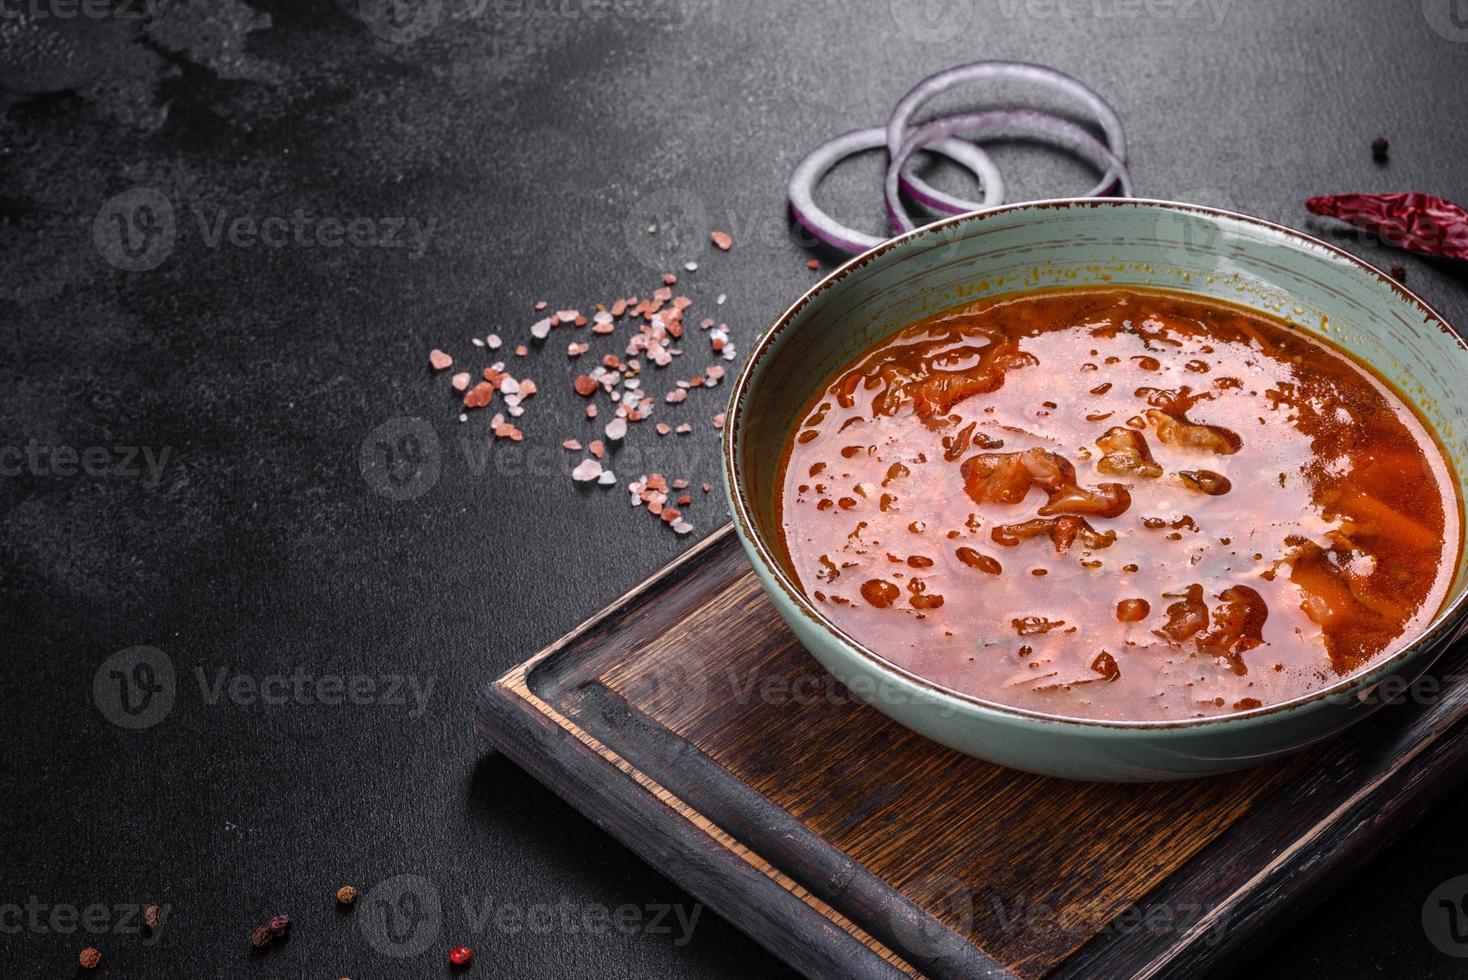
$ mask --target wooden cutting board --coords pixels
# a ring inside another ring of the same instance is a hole
[[[567,636],[483,689],[481,724],[492,743],[634,851],[799,971],[813,977],[1189,977],[1224,961],[1237,962],[1415,819],[1465,772],[1468,646],[1457,644],[1434,669],[1443,686],[1432,696],[1388,705],[1349,732],[1282,763],[1199,781],[1141,786],[1072,783],[1019,773],[965,757],[907,731],[849,695],[798,645],[765,597],[728,526]]]

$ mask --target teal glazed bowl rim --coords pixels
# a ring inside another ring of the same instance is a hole
[[[747,503],[740,456],[743,435],[748,424],[744,411],[762,365],[772,356],[772,348],[805,307],[824,294],[841,289],[848,274],[880,260],[909,242],[962,225],[982,222],[1014,213],[1074,208],[1103,209],[1141,208],[1171,210],[1201,218],[1246,223],[1275,233],[1293,248],[1323,260],[1342,263],[1395,293],[1467,351],[1468,340],[1424,300],[1396,280],[1356,256],[1304,232],[1241,213],[1188,203],[1138,198],[1063,198],[1017,203],[940,220],[891,239],[843,263],[810,288],[767,328],[752,350],[732,389],[722,448],[722,465],[733,522],[749,553],[763,566],[767,586],[771,581],[801,616],[861,658],[873,672],[916,686],[935,698],[950,701],[980,714],[991,712],[1014,719],[1118,732],[1180,730],[1246,725],[1356,691],[1367,691],[1439,641],[1452,642],[1447,635],[1468,608],[1468,589],[1450,599],[1426,627],[1396,653],[1309,693],[1257,708],[1194,719],[1121,720],[1070,716],[1017,707],[947,687],[889,661],[825,617],[799,588],[767,543]],[[1460,533],[1459,549],[1468,547],[1468,530]],[[1455,489],[1461,511],[1467,502]],[[1424,424],[1440,440],[1435,428],[1424,419]]]

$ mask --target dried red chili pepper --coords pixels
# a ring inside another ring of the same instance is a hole
[[[1384,194],[1343,194],[1314,197],[1305,203],[1311,213],[1339,219],[1378,234],[1389,244],[1412,251],[1468,259],[1468,211],[1451,202],[1429,195],[1415,192]]]

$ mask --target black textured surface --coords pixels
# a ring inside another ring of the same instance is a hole
[[[814,277],[783,215],[782,182],[813,141],[877,121],[912,82],[940,66],[991,56],[1044,61],[1089,80],[1121,110],[1138,194],[1219,204],[1308,229],[1303,198],[1337,190],[1421,190],[1468,202],[1463,96],[1468,77],[1468,12],[1458,0],[1152,3],[951,0],[947,3],[403,0],[404,19],[365,24],[355,0],[174,0],[149,20],[146,0],[114,5],[0,2],[0,443],[8,452],[0,485],[0,821],[0,976],[70,976],[82,945],[101,948],[107,976],[416,977],[444,974],[449,945],[474,945],[478,977],[783,976],[781,964],[707,912],[685,943],[671,914],[655,928],[586,930],[599,909],[674,903],[691,915],[691,900],[483,745],[473,729],[473,689],[575,624],[687,545],[610,493],[573,488],[559,439],[586,433],[558,336],[519,369],[543,384],[524,417],[525,445],[487,447],[482,417],[460,427],[445,379],[429,377],[424,355],[439,345],[477,367],[490,359],[468,341],[493,329],[512,343],[527,336],[534,299],[577,307],[652,288],[657,272],[696,257],[703,268],[683,278],[703,313],[717,292],[740,349]],[[1468,872],[1462,790],[1262,956],[1267,976],[1468,976],[1423,933],[1422,905],[1440,881]],[[405,958],[330,900],[339,883],[369,888],[402,873],[426,879],[442,899],[427,953]],[[423,711],[407,704],[264,703],[200,689],[203,678],[402,675],[433,686]],[[289,217],[299,208],[315,235],[324,219],[405,219],[402,248],[210,243],[217,219]],[[109,722],[92,694],[116,703],[107,658],[139,645],[161,650],[176,671],[174,705],[155,725],[134,731]],[[722,389],[675,409],[697,429],[675,445],[642,431],[613,467],[716,480],[716,434],[707,423]],[[403,501],[358,460],[410,417],[424,418],[440,449]],[[1383,267],[1401,261],[1413,288],[1459,325],[1468,322],[1463,268],[1396,255],[1352,235],[1338,240]],[[1016,196],[1054,196],[1089,187],[1086,175],[1029,150],[1001,151]],[[68,933],[49,924],[51,910],[150,901],[171,905],[171,920],[147,943],[118,908]],[[874,228],[876,161],[865,158],[834,177],[823,197]],[[133,260],[113,249],[116,214],[142,225],[161,212],[157,194],[173,209],[174,243]],[[294,939],[260,956],[249,953],[249,930],[275,910],[295,917]],[[88,474],[25,458],[30,446],[92,450]],[[162,473],[129,475],[123,447],[147,447]],[[700,534],[723,520],[713,495],[689,508]],[[734,233],[733,253],[708,249],[708,227]],[[1380,132],[1392,139],[1389,161],[1374,162],[1367,145]],[[407,228],[432,229],[418,250]]]

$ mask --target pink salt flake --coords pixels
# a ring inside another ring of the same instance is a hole
[[[534,308],[537,311],[541,311],[547,308],[548,304],[547,300],[540,300],[535,303]]]
[[[515,355],[519,357],[527,356],[528,352],[528,348],[524,344],[516,345],[515,351]]]
[[[430,351],[429,358],[431,366],[435,370],[442,371],[452,366],[453,360],[451,356],[439,349],[435,348]]]
[[[459,391],[463,391],[467,389],[471,376],[467,371],[454,374],[451,380],[452,387]]]
[[[692,432],[692,425],[688,423],[682,423],[676,427],[675,432],[680,435],[684,434],[688,434]]]
[[[579,451],[582,449],[582,445],[580,441],[575,439],[567,439],[562,442],[563,448],[570,451]]]
[[[722,429],[725,421],[725,412],[719,412],[714,415],[712,421],[713,428],[718,429]]]
[[[604,458],[605,452],[604,443],[600,440],[593,440],[589,445],[588,449],[592,455],[599,459]]]
[[[487,406],[492,400],[495,393],[495,387],[488,382],[482,381],[464,395],[463,403],[466,408],[481,408]]]
[[[590,482],[599,478],[603,471],[602,464],[595,459],[588,458],[582,460],[572,471],[573,480],[580,482]]]
[[[626,436],[628,423],[626,418],[622,417],[618,417],[609,422],[605,428],[605,435],[607,439],[616,442],[623,440]]]
[[[502,340],[497,334],[491,333],[486,339],[489,349],[499,349],[502,345]]]

